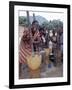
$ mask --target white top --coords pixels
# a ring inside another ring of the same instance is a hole
[[[52,50],[53,45],[52,41],[49,41],[49,48],[51,48]]]

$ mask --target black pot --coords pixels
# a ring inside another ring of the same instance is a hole
[[[54,54],[50,54],[52,55],[49,55],[49,60],[53,62],[55,62],[55,58]]]

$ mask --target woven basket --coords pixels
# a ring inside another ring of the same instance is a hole
[[[32,55],[28,57],[27,62],[29,69],[30,74],[30,78],[40,78],[40,72],[41,60],[41,56],[36,54],[34,55],[32,57]]]
[[[49,56],[52,51],[52,50],[53,49],[48,48],[44,49],[45,51],[45,63],[48,64],[50,63]]]
[[[41,64],[41,56],[37,54],[33,55],[32,57],[32,55],[27,58],[27,62],[28,66],[31,70],[35,70],[39,68]]]

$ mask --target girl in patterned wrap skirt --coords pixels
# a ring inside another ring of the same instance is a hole
[[[20,42],[19,49],[19,77],[24,70],[23,69],[27,67],[27,57],[31,55],[32,51],[31,46],[31,44],[30,31],[29,32],[28,28],[24,28],[26,29],[24,30],[22,38]]]
[[[29,57],[32,53],[32,42],[34,46],[35,43],[36,49],[37,51],[38,49],[38,48],[40,41],[40,36],[38,31],[39,30],[35,31],[35,33],[31,35],[32,31],[31,33],[30,31],[27,27],[26,30],[24,30],[22,38],[20,43],[19,50],[19,77],[21,75],[22,71],[23,70],[24,73],[24,70],[22,68],[22,67],[26,69],[27,67],[27,57]],[[32,37],[31,38],[31,36],[32,36]]]

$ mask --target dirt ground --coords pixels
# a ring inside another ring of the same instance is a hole
[[[63,75],[63,64],[61,64],[57,66],[53,66],[53,64],[51,68],[48,68],[48,65],[42,65],[40,71],[40,77],[38,78],[44,78],[57,77],[62,77]],[[27,65],[25,69],[23,65],[22,67],[22,72],[20,76],[20,79],[26,79],[30,78],[30,76],[29,67],[28,69]]]

